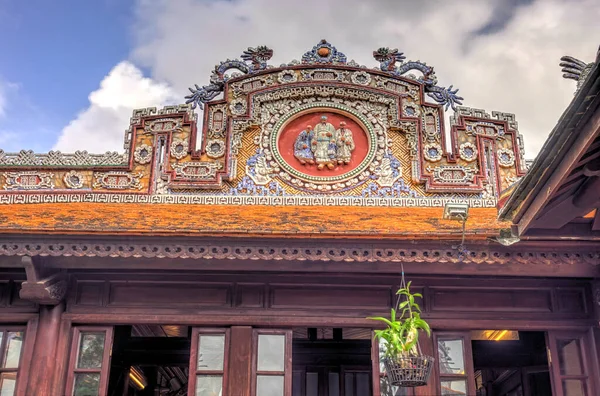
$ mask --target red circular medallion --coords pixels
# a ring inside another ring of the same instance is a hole
[[[328,111],[316,111],[301,115],[287,123],[281,132],[278,139],[278,151],[285,162],[299,172],[310,176],[323,177],[330,177],[343,175],[351,171],[361,164],[369,152],[369,140],[362,126],[352,118],[339,113]],[[322,116],[327,118],[322,120]],[[345,126],[340,125],[345,122]]]

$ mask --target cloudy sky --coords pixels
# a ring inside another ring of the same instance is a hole
[[[264,44],[274,49],[273,66],[298,58],[324,37],[350,58],[370,67],[378,64],[371,58],[372,50],[384,46],[398,48],[410,59],[423,61],[435,67],[440,85],[458,87],[467,106],[515,113],[526,144],[527,158],[533,158],[573,95],[575,82],[562,79],[558,64],[560,56],[568,54],[591,63],[600,42],[600,0],[420,0],[305,0],[299,1],[277,0],[53,0],[0,0],[0,147],[6,151],[32,149],[37,152],[58,149],[64,152],[83,149],[93,152],[122,151],[122,138],[133,108],[180,103],[192,83],[206,84],[211,70],[218,61],[239,56],[246,47]]]

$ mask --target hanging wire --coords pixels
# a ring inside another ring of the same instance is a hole
[[[402,261],[401,263],[401,277],[400,288],[405,290],[406,286],[405,277],[405,273]],[[398,295],[395,307],[396,312],[398,311],[401,297],[403,295],[399,294]],[[422,352],[420,346],[420,342],[417,342],[416,345],[418,353],[418,355],[422,355]],[[464,232],[463,234],[463,239],[464,237]],[[407,300],[408,302],[408,298],[407,296]],[[396,320],[398,319],[397,317]]]

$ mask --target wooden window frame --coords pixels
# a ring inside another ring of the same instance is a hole
[[[437,379],[437,390],[441,392],[441,381],[465,380],[466,384],[466,394],[468,395],[475,394],[475,389],[474,368],[473,364],[471,339],[470,332],[451,332],[440,331],[436,332],[433,332],[434,350],[436,369],[438,374]],[[465,373],[464,375],[456,374],[442,374],[440,366],[441,360],[439,355],[438,342],[440,340],[458,340],[462,340],[463,350],[463,360]]]
[[[100,376],[99,390],[98,395],[101,396],[107,395],[110,366],[110,359],[112,354],[113,336],[114,329],[113,326],[77,326],[73,328],[73,337],[71,341],[71,349],[69,359],[69,365],[66,385],[65,394],[69,395],[73,395],[74,391],[75,375],[80,373],[99,374]],[[104,347],[101,367],[98,369],[85,369],[77,368],[77,362],[81,336],[82,333],[98,333],[105,332]]]
[[[194,327],[192,330],[192,334],[188,382],[188,395],[195,395],[196,391],[197,375],[222,375],[222,395],[227,396],[228,373],[229,361],[230,339],[230,328],[208,328]],[[224,347],[223,370],[198,370],[197,363],[198,365],[199,341],[200,337],[203,336],[218,335],[224,335]]]
[[[2,340],[0,344],[0,365],[0,375],[7,373],[15,373],[15,386],[14,393],[15,395],[19,394],[18,389],[19,381],[18,383],[20,368],[21,370],[23,356],[25,347],[25,340],[27,332],[25,326],[0,326],[0,333],[2,333]],[[7,334],[9,332],[23,332],[23,338],[19,358],[18,364],[16,368],[3,368],[4,363],[3,360],[7,351],[7,343],[8,345]]]
[[[553,392],[560,395],[564,394],[564,388],[562,382],[566,380],[574,380],[583,382],[585,392],[589,396],[594,395],[598,385],[597,374],[593,363],[594,355],[594,343],[593,336],[590,331],[573,330],[565,331],[557,330],[559,331],[548,331],[546,341],[549,354],[549,366]],[[558,352],[558,340],[565,340],[568,339],[577,339],[579,342],[582,374],[576,375],[564,375],[560,373],[560,366]]]
[[[284,376],[284,396],[288,396],[292,395],[292,339],[293,335],[291,330],[258,329],[253,329],[252,346],[252,359],[251,382],[251,396],[261,396],[257,394],[257,375],[280,376]],[[257,370],[258,360],[258,341],[259,335],[281,335],[285,336],[284,356],[284,371],[261,371]]]

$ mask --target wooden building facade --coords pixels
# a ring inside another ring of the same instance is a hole
[[[397,395],[468,395],[489,396],[600,395],[600,187],[600,67],[578,64],[579,89],[536,160],[527,166],[515,115],[463,107],[456,90],[439,86],[432,68],[421,62],[406,61],[399,51],[383,48],[374,52],[379,68],[361,67],[323,39],[298,60],[274,68],[267,63],[273,52],[265,47],[249,48],[240,59],[218,63],[207,86],[192,88],[186,105],[136,110],[125,134],[125,154],[0,153],[0,393],[6,395],[386,396]],[[420,303],[434,334],[421,340],[421,349],[436,358],[428,386],[400,390],[388,386],[372,331],[379,325],[366,317],[389,314],[403,272],[423,297]],[[444,110],[455,109],[449,133],[444,132]]]

